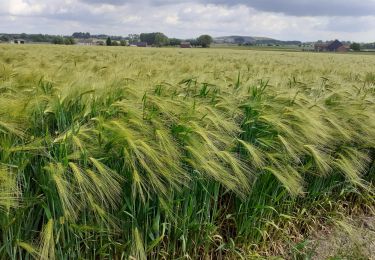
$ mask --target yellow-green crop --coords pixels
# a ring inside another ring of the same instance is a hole
[[[100,259],[218,258],[247,257],[260,253],[264,255],[282,253],[285,245],[298,242],[314,228],[334,215],[350,210],[374,210],[375,108],[375,58],[369,55],[265,52],[217,49],[174,49],[107,47],[0,45],[0,259]]]

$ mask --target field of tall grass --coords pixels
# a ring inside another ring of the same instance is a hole
[[[63,46],[22,46],[0,45],[0,259],[198,259],[248,258],[258,256],[281,255],[287,258],[297,257],[310,233],[340,216],[356,213],[374,214],[375,152],[375,62],[374,56],[192,49],[152,49]]]

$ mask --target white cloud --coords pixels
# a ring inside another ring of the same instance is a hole
[[[25,1],[21,0],[13,0],[8,3],[8,6],[9,14],[14,15],[22,15],[37,14],[41,14],[46,8],[46,3],[39,3],[34,1],[30,2]]]
[[[168,15],[165,19],[165,23],[172,25],[177,25],[179,22],[179,17],[175,14],[173,15]]]
[[[140,16],[132,15],[128,16],[123,17],[122,22],[123,23],[125,24],[128,23],[140,22],[143,19]]]

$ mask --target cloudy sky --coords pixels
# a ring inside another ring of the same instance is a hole
[[[344,40],[375,42],[375,0],[0,0],[0,33],[33,33],[70,34],[77,31],[86,31],[93,34],[100,33],[123,36],[133,33],[161,31],[170,37],[190,38],[205,33],[215,36],[236,35],[265,36],[285,40],[327,40],[336,38]]]

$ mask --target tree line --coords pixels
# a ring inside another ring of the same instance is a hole
[[[176,38],[171,38],[167,37],[164,33],[158,32],[135,34],[130,34],[126,37],[118,36],[110,36],[103,34],[93,35],[88,32],[75,32],[70,36],[62,36],[43,34],[6,34],[0,35],[0,41],[4,42],[8,42],[12,40],[19,39],[23,39],[28,42],[46,42],[54,44],[62,44],[69,45],[76,44],[79,40],[95,39],[102,40],[103,45],[116,46],[124,46],[128,44],[136,44],[140,42],[146,42],[150,46],[160,47],[167,46],[179,46],[183,42],[188,42],[194,47],[209,47],[213,41],[212,37],[208,35],[202,35],[197,38],[189,39],[184,40]]]
[[[109,36],[105,34],[101,34],[93,35],[88,32],[76,32],[69,36],[62,36],[43,34],[0,34],[0,42],[8,42],[17,39],[23,39],[28,42],[38,42],[42,43],[46,42],[54,44],[59,44],[72,45],[77,43],[77,40],[94,39],[102,40],[102,45],[119,46],[125,46],[129,44],[136,44],[140,42],[145,42],[150,46],[160,47],[165,46],[179,46],[183,42],[189,42],[194,47],[209,47],[213,41],[212,37],[209,35],[202,35],[197,38],[188,39],[184,40],[176,38],[169,38],[163,33],[159,32],[135,34],[130,34],[126,37],[120,36]],[[350,44],[350,48],[355,51],[359,51],[365,49],[375,49],[375,43],[363,43],[349,42],[346,44]],[[250,45],[250,43],[244,43],[245,40],[241,37],[237,37],[234,42],[239,45]],[[293,40],[289,43],[295,43]]]
[[[195,47],[200,46],[206,48],[210,46],[213,41],[213,38],[209,35],[202,35],[195,39],[182,40],[177,38],[168,38],[164,33],[158,32],[155,32],[151,33],[142,33],[136,38],[140,40],[137,42],[142,42],[147,43],[147,45],[156,47],[171,46],[177,46],[181,45],[182,42],[188,42],[193,46]],[[114,41],[111,37],[107,37],[106,44],[108,46],[118,45],[118,42]]]
[[[17,39],[22,39],[29,42],[34,42],[58,44],[62,44],[71,45],[75,44],[75,40],[74,37],[70,36],[61,36],[42,34],[27,34],[24,33],[20,34],[4,34],[0,36],[0,41],[4,42],[8,42]]]

